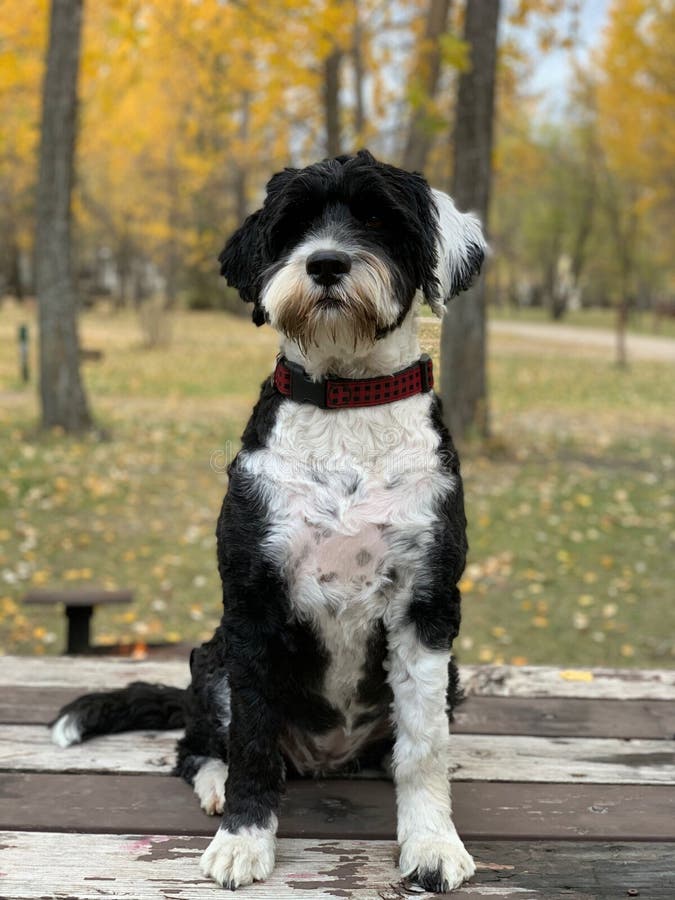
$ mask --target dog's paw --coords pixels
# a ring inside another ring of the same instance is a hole
[[[225,799],[225,785],[229,768],[219,759],[210,759],[202,765],[194,778],[193,786],[196,794],[199,799],[201,807],[208,815],[223,814]]]
[[[236,834],[222,829],[218,831],[201,858],[200,866],[202,873],[222,886],[231,890],[258,881],[264,880],[273,872],[275,855],[275,842],[274,831],[253,826],[240,829]]]
[[[458,836],[452,834],[445,837],[440,836],[428,837],[411,837],[402,843],[399,863],[401,872],[408,880],[431,892],[446,893],[461,885],[464,881],[472,877],[475,872],[475,863]]]

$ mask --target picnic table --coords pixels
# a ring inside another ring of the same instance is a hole
[[[591,670],[497,666],[463,666],[462,673],[468,699],[458,712],[452,740],[453,802],[456,824],[478,864],[473,881],[453,894],[454,898],[618,898],[638,896],[646,900],[675,898],[675,671]],[[0,897],[6,900],[127,898],[131,900],[201,900],[222,895],[222,890],[199,875],[198,860],[219,822],[203,814],[189,786],[169,776],[177,732],[140,732],[106,737],[64,750],[51,744],[46,726],[61,705],[85,690],[112,688],[140,679],[184,686],[188,677],[187,662],[3,657],[0,664]],[[268,900],[350,898],[357,900],[398,900],[408,896],[433,897],[401,882],[396,866],[394,791],[387,780],[333,779],[289,781],[281,813],[276,871],[268,882],[240,889],[241,896]]]

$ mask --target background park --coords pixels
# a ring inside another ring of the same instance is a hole
[[[675,203],[675,10],[669,0],[466,0],[232,2],[167,0],[55,0],[51,34],[47,2],[0,4],[0,652],[58,654],[65,639],[60,610],[21,605],[23,595],[35,588],[132,588],[134,605],[96,612],[94,638],[98,645],[177,643],[208,639],[220,615],[214,527],[226,482],[224,469],[276,351],[275,335],[250,323],[247,310],[218,277],[215,259],[225,237],[260,201],[266,179],[279,168],[366,146],[378,157],[420,171],[486,220],[493,255],[478,288],[452,306],[442,325],[430,317],[422,322],[423,348],[435,357],[451,427],[462,451],[472,553],[464,580],[464,622],[457,653],[462,661],[670,667],[675,663],[675,281],[672,264]],[[23,366],[17,336],[27,326],[27,356]]]

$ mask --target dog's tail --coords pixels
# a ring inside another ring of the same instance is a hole
[[[188,690],[142,682],[134,682],[119,690],[86,694],[64,706],[51,726],[52,741],[59,746],[66,747],[86,740],[97,735],[111,734],[138,729],[152,729],[159,730],[183,727],[185,723]]]

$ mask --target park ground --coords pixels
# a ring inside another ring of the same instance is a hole
[[[198,641],[209,637],[218,620],[220,600],[215,562],[214,526],[227,480],[223,468],[236,450],[239,436],[262,379],[270,372],[277,344],[271,331],[224,313],[174,313],[171,342],[163,348],[144,349],[135,315],[98,309],[83,314],[81,328],[84,348],[104,350],[103,360],[83,364],[90,399],[104,438],[38,434],[35,382],[24,387],[18,376],[16,331],[23,320],[31,327],[35,372],[34,315],[6,303],[0,314],[0,652],[60,653],[65,635],[62,613],[20,605],[30,587],[132,587],[136,603],[125,609],[96,612],[94,634],[97,643]],[[568,665],[671,666],[675,664],[675,384],[673,362],[635,357],[626,371],[615,368],[611,351],[591,343],[495,332],[489,349],[493,438],[469,443],[462,451],[471,551],[463,582],[464,620],[457,650],[462,662],[557,663]],[[437,359],[440,329],[431,321],[422,323],[423,347]]]

